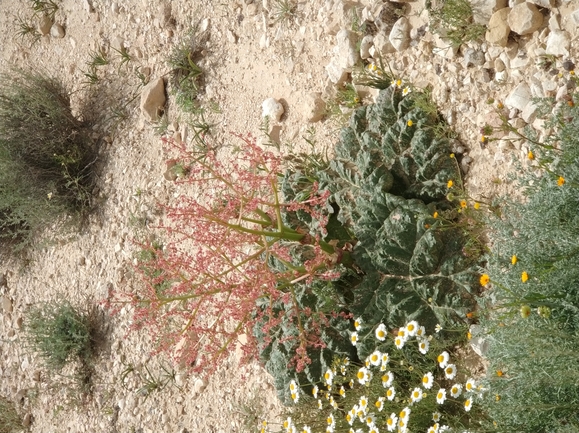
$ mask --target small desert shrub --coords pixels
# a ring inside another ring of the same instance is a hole
[[[33,350],[39,353],[48,368],[58,372],[64,368],[67,363],[74,361],[86,362],[93,353],[93,327],[89,314],[78,310],[67,301],[51,302],[34,308],[28,312],[26,322],[27,344]]]
[[[22,430],[22,422],[16,410],[14,403],[6,398],[0,395],[0,433],[13,433]]]
[[[181,42],[177,44],[171,53],[167,62],[172,69],[171,72],[170,83],[176,98],[177,105],[184,111],[190,113],[196,113],[200,110],[197,98],[201,84],[203,72],[198,63],[201,58],[201,53],[208,36],[206,32],[201,32],[197,24],[185,35]]]
[[[12,70],[0,79],[0,238],[17,238],[21,245],[28,243],[32,234],[52,223],[65,212],[78,212],[86,209],[89,204],[93,178],[92,165],[95,159],[95,149],[87,135],[86,124],[72,115],[69,97],[61,83],[40,73],[20,70]]]
[[[503,200],[500,213],[489,220],[489,235],[492,241],[486,272],[481,278],[481,283],[487,287],[485,299],[489,307],[481,317],[488,343],[489,372],[487,377],[489,396],[486,406],[500,432],[518,432],[541,431],[556,432],[579,431],[579,361],[576,348],[579,343],[579,250],[577,246],[579,235],[579,171],[577,162],[579,158],[579,121],[576,96],[574,101],[560,107],[545,119],[554,132],[542,143],[529,136],[528,169],[521,169],[516,177],[520,198],[510,197]]]
[[[486,31],[486,27],[481,24],[473,23],[473,12],[471,4],[468,0],[439,0],[434,8],[427,5],[430,15],[430,25],[434,32],[450,40],[453,45],[458,46],[466,42],[480,40]]]

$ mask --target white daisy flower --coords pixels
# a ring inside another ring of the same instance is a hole
[[[283,421],[283,428],[288,432],[292,425],[293,425],[291,417],[288,417],[287,419]]]
[[[346,417],[346,420],[350,426],[352,425],[355,419],[355,412],[353,415],[351,411],[347,413],[345,419]]]
[[[427,354],[429,349],[429,342],[427,339],[423,338],[424,339],[420,339],[419,342],[418,346],[419,348],[419,352],[422,354]]]
[[[443,388],[441,388],[438,392],[436,396],[436,400],[438,404],[442,404],[445,402],[446,398],[446,390]]]
[[[395,413],[391,413],[390,417],[386,420],[386,423],[388,431],[391,432],[395,430],[398,420],[398,418]]]
[[[375,332],[375,334],[376,338],[380,341],[384,341],[386,338],[387,334],[387,330],[384,324],[380,324],[377,328]]]
[[[411,93],[411,89],[407,86],[403,89],[403,96],[405,96],[410,93]]]
[[[396,393],[395,389],[394,387],[389,387],[386,393],[386,396],[389,401],[393,401],[395,397]]]
[[[379,397],[377,401],[375,402],[375,406],[380,413],[383,410],[385,398],[383,397]]]
[[[332,428],[332,430],[335,426],[335,419],[333,414],[331,412],[326,419],[328,427]]]
[[[411,410],[409,407],[405,407],[399,414],[399,420],[402,419],[406,421],[408,420],[411,412]]]
[[[419,326],[418,322],[414,321],[410,321],[406,326],[406,331],[409,336],[416,336]]]
[[[439,431],[439,433],[442,433],[450,430],[450,427],[446,425],[442,425],[444,426],[440,426]]]
[[[456,375],[457,369],[456,371],[456,366],[453,364],[449,364],[444,368],[445,376],[446,378],[452,380]]]
[[[334,374],[332,370],[330,369],[329,369],[325,372],[324,377],[325,383],[330,386],[332,385],[333,377],[334,379]]]
[[[318,395],[319,389],[317,385],[315,385],[312,390],[312,393],[313,397],[317,399]]]
[[[376,350],[370,355],[370,361],[371,365],[376,366],[380,365],[382,359],[382,355],[380,351]]]
[[[425,389],[431,389],[433,384],[433,375],[431,372],[427,372],[423,377],[422,380],[422,384]]]
[[[376,417],[373,413],[369,413],[365,415],[365,419],[364,421],[368,427],[370,427],[374,425],[376,421]]]
[[[462,385],[458,384],[454,384],[456,385],[453,385],[450,391],[452,397],[455,398],[459,397],[461,395],[462,391]]]
[[[370,428],[368,432],[369,433],[379,433],[379,429],[376,426],[372,425],[373,426],[369,426]]]
[[[447,365],[449,360],[449,356],[448,352],[444,351],[439,355],[438,354],[437,360],[441,368],[445,368]]]
[[[465,388],[466,392],[472,392],[476,391],[476,383],[474,379],[470,378],[466,381]]]
[[[354,322],[354,326],[356,331],[360,331],[361,330],[361,326],[363,322],[361,318],[359,317],[360,318],[356,318]]]
[[[442,330],[442,326],[439,324],[438,323],[435,327],[435,332],[438,333]]]
[[[311,433],[311,429],[308,425],[304,426],[301,432],[302,433]]]
[[[394,379],[394,376],[392,372],[391,371],[387,371],[381,378],[383,387],[386,388],[390,387]]]
[[[417,387],[412,391],[411,395],[411,399],[412,403],[417,403],[421,401],[423,397],[423,393],[421,389]]]
[[[395,344],[396,348],[400,349],[404,346],[405,340],[401,337],[399,336],[395,338]]]
[[[359,337],[357,332],[352,332],[351,335],[350,340],[352,345],[355,346],[357,345]]]
[[[470,397],[465,401],[464,406],[466,412],[470,411],[472,407],[473,399],[474,398]]]
[[[434,427],[436,426],[436,424],[432,426],[427,430],[427,433],[438,433],[438,427]]]
[[[417,331],[416,333],[416,337],[420,338],[424,338],[426,337],[426,333],[425,328],[424,326],[420,326]]]
[[[438,423],[439,422],[441,418],[441,414],[439,412],[435,412],[434,414],[433,412],[432,420],[436,423]]]
[[[358,372],[357,375],[358,382],[362,385],[364,385],[370,381],[372,377],[372,375],[370,371],[365,367],[361,367]]]
[[[404,342],[408,341],[410,335],[409,334],[406,329],[407,328],[400,328],[398,331],[398,332],[397,336],[402,338]]]
[[[368,401],[366,397],[367,396],[361,396],[359,402],[358,406],[359,410],[363,412],[365,414],[367,411],[368,405]]]

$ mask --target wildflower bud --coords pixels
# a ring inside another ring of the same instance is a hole
[[[522,318],[528,318],[531,313],[531,309],[530,306],[526,305],[522,305],[520,309],[520,313]]]
[[[545,306],[541,306],[537,308],[537,312],[539,316],[545,318],[549,318],[551,314],[551,310],[549,307]]]
[[[448,193],[446,197],[448,201],[454,201],[455,197],[456,196],[452,193]]]

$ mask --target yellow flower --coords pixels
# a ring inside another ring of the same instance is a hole
[[[401,87],[402,83],[402,80],[398,79],[397,81],[396,79],[396,83],[395,81],[397,87]]]
[[[500,102],[497,103],[497,108],[500,109],[504,108],[504,105]]]
[[[560,176],[558,179],[557,184],[558,186],[562,186],[565,182],[565,181],[564,177]]]
[[[439,215],[438,212],[435,211],[433,215],[433,218],[436,218],[434,219],[438,218]]]
[[[488,274],[482,274],[480,278],[480,283],[482,286],[486,286],[490,281],[490,278]]]
[[[453,158],[455,158],[455,154],[453,153],[452,153],[448,156],[452,159]]]
[[[454,184],[452,180],[449,180],[447,184],[448,189],[449,188],[453,188],[452,187]]]
[[[460,204],[461,208],[466,208],[467,206],[467,201],[463,199],[463,200],[460,201]]]
[[[528,159],[530,160],[534,160],[535,158],[535,157],[532,151],[529,151],[527,155]]]
[[[479,202],[475,202],[473,206],[475,210],[481,209],[480,208],[480,204]]]
[[[531,309],[530,306],[526,305],[522,305],[520,309],[520,313],[522,318],[527,318],[529,317],[531,313]]]
[[[519,258],[515,255],[514,254],[511,258],[511,262],[513,266],[514,265],[517,263],[518,259]]]
[[[527,282],[529,277],[527,272],[525,271],[523,271],[521,275],[521,279],[523,283]]]
[[[569,73],[571,75],[575,75],[575,71],[574,70],[570,70]]]
[[[501,396],[498,394],[496,394],[495,397],[495,401],[497,402],[501,400]]]
[[[413,121],[412,120],[408,120],[407,122],[407,126],[410,127],[414,126],[413,125]]]
[[[472,336],[471,332],[467,332],[467,339],[470,340],[471,340]]]

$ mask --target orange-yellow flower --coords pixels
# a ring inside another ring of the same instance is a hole
[[[502,370],[497,370],[496,373],[498,377],[502,377],[504,373],[503,372]]]
[[[528,159],[530,160],[534,160],[535,158],[535,157],[532,151],[529,151],[527,155]]]
[[[482,286],[486,286],[490,281],[490,278],[488,274],[482,274],[480,278],[480,283]]]
[[[557,184],[558,186],[562,186],[565,182],[565,181],[564,177],[560,176],[558,179]]]
[[[476,210],[480,209],[480,204],[479,202],[475,202],[473,206],[475,210],[476,208]]]
[[[467,206],[467,201],[465,200],[461,200],[460,203],[461,208],[466,208]]]
[[[524,284],[527,280],[528,282],[529,277],[527,272],[525,271],[523,271],[521,275],[521,279]]]
[[[450,188],[454,185],[454,182],[451,180],[449,180],[447,184],[447,187]]]
[[[513,266],[514,265],[517,263],[518,259],[519,258],[515,255],[514,254],[511,258],[511,262]]]
[[[436,218],[434,219],[438,218],[439,215],[438,212],[435,211],[433,215],[433,218]]]
[[[410,127],[414,126],[413,125],[413,121],[412,120],[408,120],[407,122],[407,126]]]

